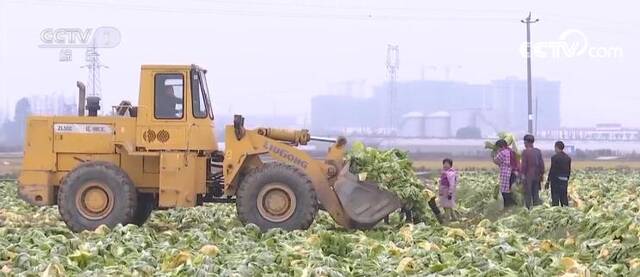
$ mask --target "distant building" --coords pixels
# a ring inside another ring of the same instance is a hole
[[[515,130],[524,131],[528,129],[527,84],[526,80],[511,78],[500,80],[495,80],[491,82],[490,91],[488,95],[490,99],[487,113],[491,119],[490,120],[496,124],[496,128],[503,130]],[[560,127],[560,82],[556,81],[547,81],[543,79],[533,79],[532,89],[533,87],[532,107],[533,113],[537,115],[537,130],[543,130],[556,129]]]
[[[74,97],[67,97],[63,94],[57,93],[52,93],[47,95],[38,95],[30,97],[29,101],[31,105],[31,110],[32,114],[37,115],[72,115],[76,113],[77,101]]]
[[[358,129],[373,129],[383,127],[383,117],[380,113],[382,109],[376,98],[359,98],[350,96],[334,95],[324,95],[313,97],[311,105],[311,130],[327,133],[341,133],[349,130]]]
[[[425,123],[425,136],[432,138],[447,138],[452,136],[451,129],[451,116],[448,112],[440,111],[427,115]]]
[[[550,139],[573,140],[610,141],[640,141],[640,129],[625,128],[619,124],[598,124],[594,127],[586,128],[562,128],[543,131],[538,134],[540,138]]]
[[[0,111],[0,125],[6,121],[10,120],[8,110],[3,110],[5,109],[1,110]]]
[[[419,112],[410,112],[402,116],[401,124],[399,125],[399,129],[398,134],[400,137],[415,138],[425,137],[426,133],[425,131],[426,123],[426,119],[427,117],[423,114]]]
[[[434,136],[441,137],[444,133],[453,136],[460,129],[467,127],[479,128],[484,136],[492,136],[496,133],[505,130],[524,133],[527,129],[527,91],[526,80],[507,78],[502,80],[495,80],[487,84],[471,84],[455,81],[421,80],[397,82],[393,117],[398,135],[403,135],[420,133],[427,137]],[[312,99],[312,129],[320,131],[370,130],[384,128],[389,117],[388,106],[389,97],[387,83],[374,88],[373,96],[369,98],[356,98],[342,94],[317,96]],[[535,99],[538,99],[538,130],[548,130],[560,128],[560,82],[541,79],[533,79],[534,101],[533,107],[535,112]],[[448,114],[448,119],[433,119],[434,123],[427,122],[424,130],[410,131],[402,126],[407,119],[403,116],[409,114],[431,115],[444,112]],[[447,131],[444,126],[449,126]]]
[[[487,89],[485,85],[470,84],[462,82],[448,81],[420,80],[416,81],[397,82],[397,86],[396,103],[393,118],[400,118],[401,115],[410,112],[420,112],[426,115],[445,112],[449,114],[448,120],[450,121],[448,134],[450,135],[458,129],[474,124],[471,113],[480,112],[485,109]],[[388,114],[388,108],[386,104],[389,97],[388,92],[388,87],[384,86],[380,86],[375,90],[374,95],[380,103],[380,110],[384,115]],[[444,132],[442,124],[430,124],[429,119],[425,128],[426,136],[430,137],[435,136],[441,137]],[[440,120],[435,119],[436,123]],[[458,118],[464,118],[462,121]]]

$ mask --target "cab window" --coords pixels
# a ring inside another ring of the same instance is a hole
[[[158,119],[179,119],[183,118],[184,110],[184,76],[181,74],[155,74],[155,95],[154,99],[155,105],[155,117]]]
[[[196,118],[206,118],[208,114],[207,111],[207,100],[204,94],[204,90],[201,87],[201,82],[199,74],[196,72],[192,71],[192,91],[191,89],[192,98],[193,116]]]

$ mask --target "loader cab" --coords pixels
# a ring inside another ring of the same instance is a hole
[[[174,66],[170,65],[143,65],[141,71],[139,104],[137,117],[136,140],[136,147],[147,150],[184,151],[204,151],[208,152],[217,150],[217,144],[213,119],[213,113],[211,105],[205,70],[195,65]]]

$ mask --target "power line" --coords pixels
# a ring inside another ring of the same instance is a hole
[[[133,1],[120,1],[116,5],[112,2],[98,2],[59,0],[50,1],[36,0],[27,3],[38,5],[95,8],[111,8],[123,10],[134,10],[146,12],[176,13],[187,14],[213,14],[227,16],[237,16],[312,19],[327,19],[371,21],[457,21],[480,22],[512,22],[515,18],[509,15],[522,11],[519,9],[476,9],[408,7],[379,7],[324,5],[304,3],[271,2],[253,1],[209,0],[192,0],[196,2],[209,5],[219,5],[215,8],[209,7],[178,8],[174,7],[167,8],[156,5],[140,4]],[[543,11],[543,13],[557,22],[567,22],[579,24],[592,23],[599,20],[598,26],[609,25],[615,28],[599,31],[609,33],[613,32],[619,34],[620,25],[626,25],[630,30],[634,23],[627,21],[614,20],[580,16],[579,17]],[[282,12],[283,8],[295,9],[306,8],[350,11],[353,13],[308,13],[292,10]],[[255,11],[247,10],[247,6],[277,7],[279,11]],[[388,11],[412,12],[417,14],[409,15],[389,14]],[[472,13],[473,15],[459,16],[461,15],[451,16],[441,13]],[[497,16],[488,14],[498,14],[510,16]],[[12,2],[23,4],[23,2],[15,0]],[[630,35],[630,31],[623,33]],[[237,8],[228,8],[233,5]]]
[[[282,18],[321,19],[358,20],[369,21],[373,20],[392,21],[488,21],[508,22],[513,20],[513,18],[482,17],[478,16],[473,17],[467,16],[440,16],[408,15],[380,14],[364,11],[360,13],[311,13],[271,11],[252,11],[244,9],[213,8],[209,7],[187,8],[165,8],[156,6],[140,5],[127,5],[119,4],[115,5],[103,3],[94,3],[58,0],[59,1],[36,1],[31,3],[38,5],[76,7],[93,8],[109,8],[150,12],[174,13],[189,14],[211,14],[235,16],[277,17]]]

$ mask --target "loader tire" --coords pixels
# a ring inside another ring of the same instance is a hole
[[[58,204],[61,217],[72,231],[79,232],[85,230],[94,230],[99,226],[103,224],[111,228],[118,224],[124,224],[132,223],[137,207],[137,193],[132,181],[124,171],[115,165],[108,162],[98,161],[91,161],[82,164],[73,169],[65,178],[58,192]]]
[[[132,223],[141,226],[147,221],[150,216],[152,211],[156,208],[156,199],[153,193],[142,193],[138,192],[137,197],[137,204],[136,211]]]
[[[286,230],[307,229],[313,222],[318,210],[318,200],[311,180],[297,167],[281,163],[268,163],[251,171],[242,179],[236,194],[236,204],[238,217],[243,224],[251,223],[255,224],[263,231],[268,229],[279,228]]]

